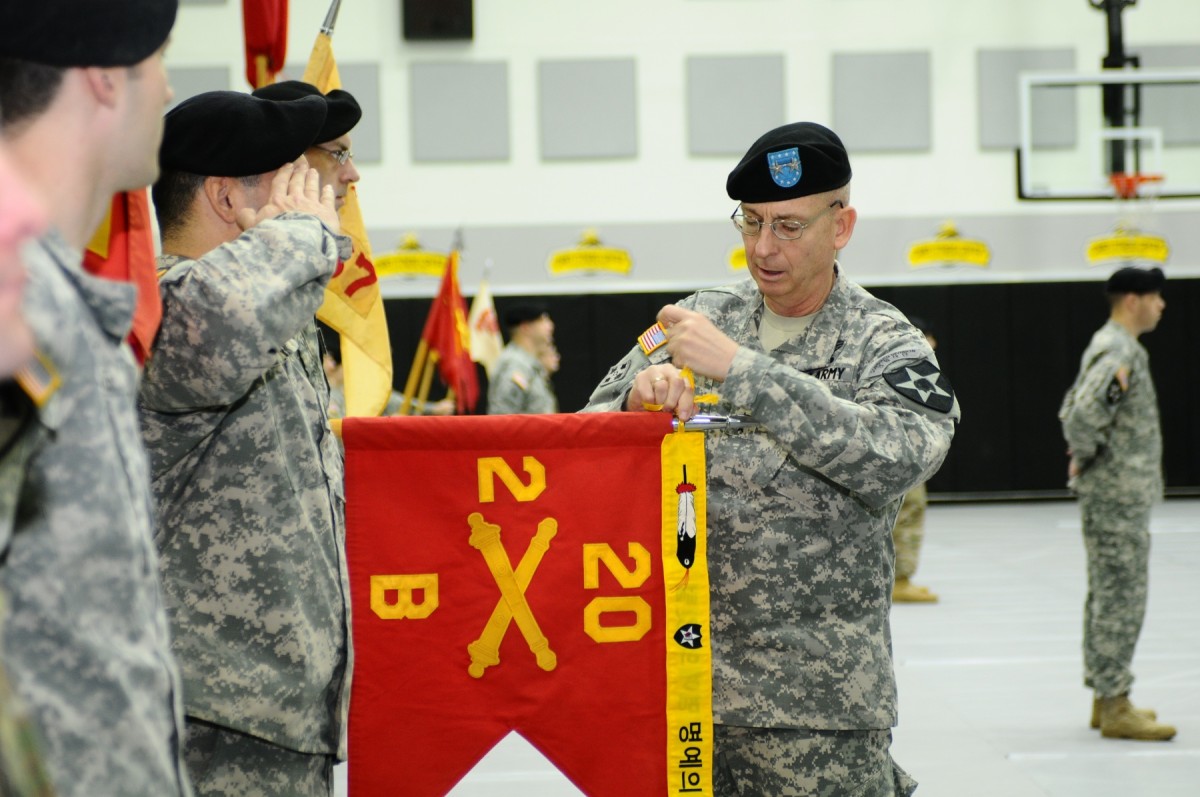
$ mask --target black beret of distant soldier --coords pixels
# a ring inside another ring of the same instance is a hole
[[[847,153],[841,141],[834,132],[816,123],[800,122],[782,126],[765,134],[754,143],[727,179],[727,193],[731,199],[752,203],[781,201],[826,192],[845,186],[851,180],[851,170]]]
[[[257,97],[275,100],[288,100],[308,96],[324,96],[328,106],[326,121],[315,142],[322,143],[332,141],[344,135],[354,128],[361,119],[362,111],[358,103],[350,93],[341,89],[334,89],[324,95],[313,85],[305,82],[292,80],[279,82],[255,89],[252,94]]]
[[[164,171],[179,171],[205,176],[244,177],[270,172],[299,157],[307,148],[316,143],[326,117],[326,101],[318,96],[280,101],[258,98],[245,93],[225,90],[206,92],[187,99],[166,114],[159,163]]]
[[[536,320],[549,312],[546,305],[539,303],[521,303],[509,307],[505,313],[505,323],[507,327],[513,328],[523,323]]]
[[[176,18],[179,0],[35,0],[31,2],[4,0],[0,5],[0,57],[17,59],[57,67],[107,67],[132,66],[146,59],[166,42]]]
[[[1145,269],[1134,267],[1128,267],[1117,270],[1110,276],[1106,283],[1106,294],[1134,294],[1143,295],[1153,293],[1160,293],[1165,283],[1165,275],[1160,268]]]

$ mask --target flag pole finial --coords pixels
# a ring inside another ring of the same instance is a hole
[[[332,36],[341,4],[341,0],[333,0],[320,30],[321,33],[327,36]]]

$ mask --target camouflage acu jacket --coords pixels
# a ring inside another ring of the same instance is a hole
[[[1163,491],[1162,462],[1162,442],[1156,393],[1145,348],[1122,326],[1110,320],[1095,333],[1081,359],[1080,371],[1065,397],[1059,413],[1065,440],[1083,470],[1072,485],[1080,495],[1102,495],[1129,500],[1151,502],[1161,497]]]
[[[152,534],[148,468],[134,410],[138,370],[124,339],[131,325],[135,296],[132,286],[92,277],[82,271],[80,254],[55,233],[25,250],[30,279],[24,306],[42,357],[33,389],[41,403],[25,433],[18,462],[5,461],[3,468],[22,467],[12,536],[0,572],[9,607],[2,643],[5,668],[43,738],[42,751],[58,794],[92,797],[99,794],[174,795],[191,793],[181,755],[182,719],[179,675],[171,655]]]
[[[160,529],[157,540],[174,648],[183,673],[187,714],[302,752],[332,754],[338,751],[349,693],[349,610],[344,545],[342,453],[327,424],[329,397],[314,320],[342,243],[314,217],[290,212],[256,226],[195,261],[167,255],[160,259],[163,321],[140,393],[142,430],[150,456]]]
[[[545,414],[557,412],[558,406],[546,369],[537,358],[519,346],[509,343],[502,351],[489,379],[488,402],[488,414]]]
[[[839,274],[829,298],[804,333],[767,354],[757,336],[764,302],[753,281],[697,292],[679,304],[707,316],[740,346],[724,383],[698,378],[695,393],[718,392],[719,403],[705,411],[752,414],[766,428],[707,434],[714,714],[717,722],[741,726],[828,729],[879,729],[896,724],[896,698],[889,619],[893,566],[891,530],[903,493],[935,472],[948,451],[959,409],[924,337],[894,309]],[[622,409],[634,375],[648,365],[669,360],[665,346],[646,357],[636,345],[595,390],[586,411]]]

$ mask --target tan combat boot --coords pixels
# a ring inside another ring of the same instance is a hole
[[[1106,738],[1118,738],[1151,741],[1168,741],[1176,735],[1176,728],[1147,718],[1136,711],[1126,695],[1102,699],[1100,709],[1101,735]]]
[[[925,587],[912,584],[908,578],[901,577],[896,579],[893,590],[892,599],[894,603],[934,603],[938,602],[938,596],[930,591]]]
[[[1090,726],[1093,730],[1101,728],[1100,714],[1101,698],[1094,696],[1092,707]],[[1157,715],[1155,710],[1147,708],[1132,707],[1134,712],[1151,721],[1157,720]]]

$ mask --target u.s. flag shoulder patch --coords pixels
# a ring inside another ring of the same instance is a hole
[[[61,384],[61,379],[57,370],[51,360],[40,351],[36,351],[34,356],[14,374],[16,381],[26,393],[36,406],[42,407],[57,390]]]
[[[638,337],[638,343],[644,354],[648,356],[654,351],[666,343],[666,336],[664,327],[660,323],[656,323]]]

